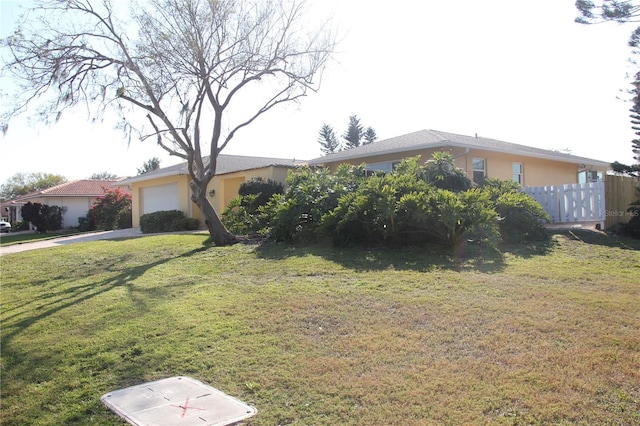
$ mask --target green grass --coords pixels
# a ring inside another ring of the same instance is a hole
[[[4,246],[28,242],[32,242],[57,238],[64,236],[74,235],[84,233],[76,230],[65,230],[63,231],[45,233],[37,233],[33,232],[25,233],[19,233],[15,234],[9,233],[0,234],[0,246]]]
[[[640,243],[589,232],[557,233],[550,244],[533,247],[507,247],[503,256],[473,248],[463,257],[428,249],[395,251],[241,244],[222,248],[206,246],[204,235],[167,235],[121,240],[103,240],[15,254],[0,258],[2,272],[1,425],[95,424],[118,425],[123,422],[98,401],[108,391],[179,374],[193,377],[257,407],[260,412],[247,423],[253,425],[449,425],[472,424],[627,425],[640,424]]]

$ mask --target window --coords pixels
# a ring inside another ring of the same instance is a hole
[[[368,164],[366,167],[367,176],[373,175],[373,172],[379,172],[390,173],[401,161],[394,161],[392,162],[376,163]]]
[[[601,181],[603,180],[603,176],[602,172],[598,171],[588,170],[587,171],[583,171],[579,172],[579,183],[596,182]]]
[[[518,184],[522,186],[523,184],[523,164],[521,163],[513,163],[512,167],[513,173],[513,181]]]
[[[472,161],[473,165],[473,182],[479,184],[483,183],[486,176],[486,163],[485,159],[474,158]]]

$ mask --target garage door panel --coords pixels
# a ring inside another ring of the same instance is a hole
[[[177,182],[172,184],[142,188],[142,214],[152,213],[158,211],[179,210],[178,193],[178,186]]]

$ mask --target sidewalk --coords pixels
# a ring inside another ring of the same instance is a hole
[[[143,236],[139,227],[135,228],[96,232],[87,234],[87,233],[62,237],[53,239],[39,241],[14,244],[0,247],[0,256],[36,249],[53,247],[80,242],[92,241],[106,239],[127,238]]]

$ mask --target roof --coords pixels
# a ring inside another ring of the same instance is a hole
[[[259,157],[219,154],[217,158],[216,171],[215,176],[231,173],[268,167],[295,167],[307,163],[302,161],[298,161],[294,159],[288,159],[264,157]],[[135,182],[145,181],[161,177],[180,175],[188,175],[188,168],[187,161],[179,164],[155,170],[133,177],[125,179],[122,183],[129,184]],[[209,158],[207,155],[203,160],[205,164],[208,164]]]
[[[85,180],[76,180],[61,184],[45,189],[20,196],[10,201],[10,203],[15,204],[25,203],[32,199],[44,197],[96,197],[104,195],[105,189],[115,186],[124,185],[122,179],[108,180],[99,180],[87,179]],[[128,193],[130,192],[128,188],[122,189]]]
[[[364,160],[368,157],[386,154],[397,153],[442,147],[458,147],[475,149],[533,157],[578,164],[587,164],[602,167],[609,167],[610,163],[602,161],[549,150],[542,149],[483,137],[461,135],[434,130],[422,130],[419,131],[330,154],[311,160],[309,164],[316,165],[358,159]]]

